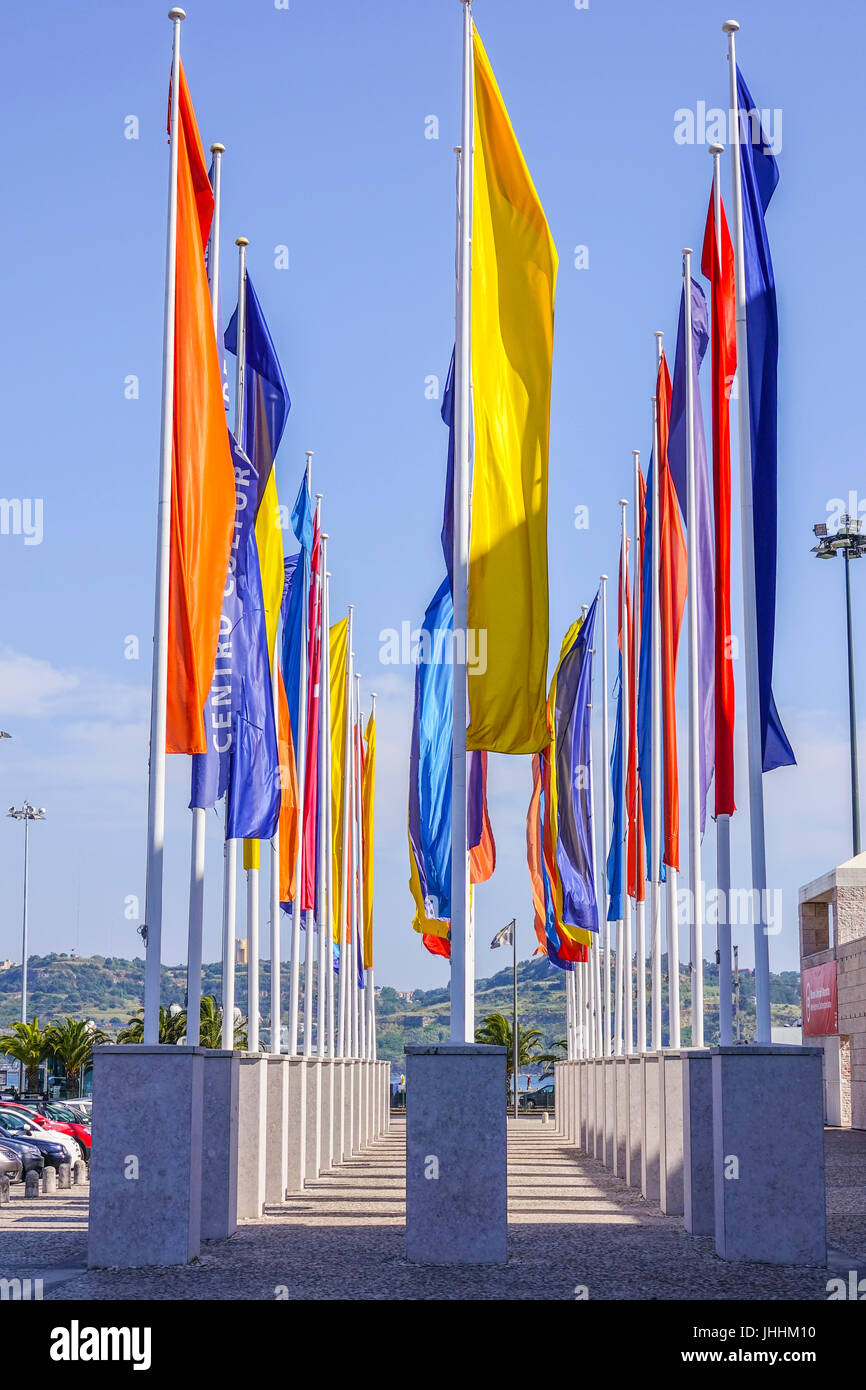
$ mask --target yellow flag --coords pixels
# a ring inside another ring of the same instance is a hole
[[[348,617],[329,628],[330,675],[331,803],[332,831],[332,873],[333,889],[332,912],[333,940],[339,944],[343,941],[342,902],[342,867],[344,803],[347,769],[345,765],[347,702],[347,655]]]
[[[467,619],[474,644],[467,653],[470,718],[466,747],[512,754],[534,753],[547,745],[546,692],[548,641],[547,497],[553,314],[557,256],[547,223],[479,36],[474,30],[474,167],[471,296],[471,358],[474,411],[474,463]]]
[[[426,907],[410,834],[408,841],[410,868],[409,888],[415,905],[415,912],[412,922],[413,929],[420,934],[447,937],[450,930],[450,919],[435,919],[427,916]]]
[[[262,585],[267,634],[269,664],[272,670],[275,639],[285,581],[284,554],[279,512],[279,505],[274,468],[272,467],[264,490],[255,525],[255,531]]]
[[[375,719],[371,712],[365,735],[366,743],[362,790],[363,834],[362,840],[363,856],[363,896],[364,910],[362,952],[364,969],[373,968],[373,885],[375,772]]]

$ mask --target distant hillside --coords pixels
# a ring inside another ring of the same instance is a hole
[[[109,1034],[115,1033],[143,1003],[144,961],[107,957],[83,958],[53,954],[43,957],[31,957],[28,963],[28,1013],[46,1023],[69,1015],[94,1020]],[[449,990],[416,991],[408,998],[386,985],[377,995],[379,1056],[400,1063],[406,1043],[447,1041],[449,1029]],[[518,962],[520,1024],[540,1028],[546,1046],[565,1035],[564,975],[542,958]],[[772,1021],[776,1027],[797,1022],[801,1010],[799,973],[787,972],[771,976]],[[476,983],[477,1019],[496,1011],[512,1017],[512,973],[510,967]],[[0,971],[0,1028],[8,1028],[20,1015],[21,966]],[[705,1032],[708,1045],[718,1042],[718,967],[705,963]],[[753,973],[740,971],[741,1035],[746,1042],[754,1037],[755,1006]],[[165,1005],[185,1003],[186,966],[162,966],[162,1000]],[[680,981],[683,1044],[692,1041],[687,972],[681,966]],[[203,966],[203,992],[221,996],[221,967],[219,962]],[[236,969],[236,1002],[246,1017],[246,968]],[[268,999],[270,971],[267,960],[261,965],[261,998]],[[288,994],[289,966],[285,961],[281,969],[284,1000]],[[667,1019],[667,989],[664,985],[664,1014]]]

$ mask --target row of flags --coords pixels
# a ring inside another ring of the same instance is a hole
[[[167,547],[167,613],[161,622],[158,592],[149,828],[147,935],[149,969],[159,951],[162,871],[158,820],[164,820],[164,755],[191,754],[192,852],[189,1005],[191,1031],[199,1011],[204,858],[204,812],[224,804],[223,994],[224,1046],[233,1046],[238,844],[243,842],[249,960],[249,1047],[258,1050],[260,1013],[270,1017],[270,1051],[280,1052],[284,1006],[280,981],[281,913],[291,917],[288,1051],[325,1056],[376,1056],[373,997],[375,706],[363,725],[349,616],[331,625],[322,497],[312,498],[309,454],[291,514],[291,531],[298,548],[286,554],[275,464],[291,408],[290,395],[263,309],[246,266],[246,239],[240,238],[239,302],[223,334],[219,288],[219,145],[208,170],[179,53],[179,25],[176,20],[169,128],[173,172],[166,328],[167,421],[171,439],[170,492],[160,496],[160,549]],[[260,1003],[258,925],[262,843],[270,850],[271,1007]],[[223,347],[237,362],[234,427],[228,424],[229,395],[221,361]],[[299,1038],[302,933],[306,935],[303,1041]],[[158,1010],[158,989],[146,991],[146,1026]],[[164,712],[164,745],[158,738],[161,708]]]
[[[684,629],[689,686],[688,839],[694,903],[701,894],[700,846],[713,787],[712,814],[725,823],[734,812],[734,694],[730,564],[732,528],[729,402],[738,365],[735,251],[720,194],[717,153],[701,261],[709,292],[691,275],[691,252],[685,254],[672,376],[658,335],[652,448],[646,473],[635,458],[635,521],[631,540],[623,520],[618,591],[618,662],[614,741],[610,759],[612,815],[603,827],[602,873],[598,872],[591,755],[592,672],[599,606],[606,641],[606,590],[601,591],[567,633],[548,689],[547,483],[553,310],[557,257],[549,229],[478,33],[467,12],[465,36],[472,138],[469,340],[461,331],[461,236],[467,235],[465,207],[458,206],[458,340],[441,409],[449,434],[442,541],[447,574],[424,614],[424,654],[416,670],[409,785],[409,847],[413,924],[429,949],[446,956],[463,871],[453,836],[462,808],[453,804],[454,771],[466,757],[466,838],[470,892],[495,866],[486,797],[486,753],[532,754],[532,786],[525,836],[539,952],[572,976],[584,964],[593,1010],[605,1019],[593,1033],[600,1046],[632,1047],[631,927],[636,922],[639,961],[645,960],[645,905],[649,897],[653,993],[653,1045],[661,1045],[661,884],[667,884],[668,960],[679,960],[675,900],[680,851],[677,678]],[[735,150],[735,188],[744,286],[739,395],[752,469],[744,469],[744,524],[753,524],[754,623],[746,611],[746,663],[757,668],[758,705],[749,714],[760,743],[760,773],[794,761],[772,694],[776,553],[777,322],[775,288],[764,216],[778,178],[777,165],[742,73],[735,69],[740,142]],[[487,636],[486,666],[467,676],[450,660],[460,586],[465,583],[468,632]],[[690,921],[694,1041],[702,1042],[702,919],[697,905]],[[468,558],[461,550],[458,457],[462,447],[472,475]],[[610,967],[609,923],[617,923],[616,1007],[601,982],[598,946],[603,935]],[[707,451],[699,381],[709,358],[712,454]],[[454,727],[455,700],[465,679],[468,696],[467,734]],[[637,1036],[645,1046],[644,988],[639,967]],[[671,1002],[671,1026],[678,1044],[679,1008]],[[461,409],[472,416],[461,442]],[[765,871],[753,853],[755,884]]]

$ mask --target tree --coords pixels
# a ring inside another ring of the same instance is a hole
[[[158,1043],[163,1044],[178,1044],[186,1032],[186,1014],[178,1006],[174,1005],[167,1009],[160,1005]],[[117,1040],[119,1044],[141,1044],[143,1040],[143,1025],[144,1011],[141,1007],[135,1013],[125,1028],[120,1031]]]
[[[67,1017],[63,1023],[51,1025],[46,1031],[49,1038],[52,1055],[60,1060],[64,1067],[67,1095],[74,1095],[78,1090],[81,1073],[91,1061],[93,1045],[106,1042],[106,1035],[99,1029],[86,1022]]]
[[[24,1089],[30,1091],[38,1089],[39,1069],[42,1062],[52,1055],[52,1047],[50,1038],[51,1028],[41,1028],[35,1016],[32,1022],[16,1022],[13,1026],[12,1032],[0,1038],[0,1054],[7,1055],[20,1063],[25,1070],[25,1078]]]
[[[209,994],[201,997],[200,1016],[200,1046],[212,1049],[222,1049],[223,1013],[215,995]],[[241,1017],[235,1021],[233,1046],[237,1049],[246,1049],[247,1043],[246,1020]]]
[[[507,1095],[510,1096],[512,1088],[513,1058],[514,1054],[512,1025],[504,1015],[499,1013],[492,1013],[483,1018],[480,1025],[475,1032],[475,1043],[505,1046],[507,1050],[506,1057],[506,1083]],[[518,1066],[527,1066],[558,1059],[542,1051],[543,1045],[543,1035],[539,1029],[518,1026]]]

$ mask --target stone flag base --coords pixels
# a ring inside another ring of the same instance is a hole
[[[406,1252],[408,1261],[420,1264],[505,1264],[507,1255],[506,1101],[506,1048],[497,1046],[451,1044],[406,1047],[407,1114]]]

